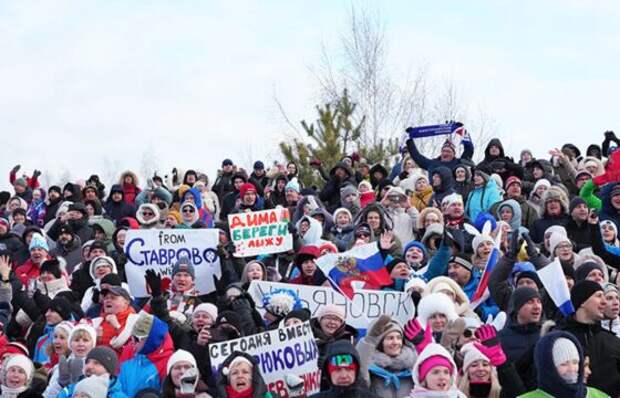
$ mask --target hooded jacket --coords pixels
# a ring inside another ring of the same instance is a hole
[[[342,340],[349,343],[358,336],[358,330],[345,323],[330,336],[324,333],[317,318],[312,318],[310,322],[319,352],[319,356],[318,363],[320,364],[325,359],[331,345],[335,342]]]
[[[139,187],[139,182],[137,176],[134,172],[130,171],[126,171],[121,174],[119,181],[119,183],[124,193],[124,201],[131,205],[135,205],[135,201],[137,196],[141,191]],[[133,182],[129,184],[125,183],[124,180],[126,176],[131,176]]]
[[[235,351],[225,360],[218,372],[218,376],[216,384],[217,397],[222,398],[228,398],[228,394],[226,388],[228,384],[228,368],[233,359],[239,356],[243,357],[252,363],[252,391],[251,398],[271,398],[272,394],[267,389],[267,387],[259,371],[259,363],[255,360],[253,356],[243,352]]]
[[[485,156],[482,162],[479,163],[476,167],[488,174],[497,174],[505,181],[512,176],[516,176],[522,179],[523,177],[523,169],[519,164],[514,163],[513,159],[505,155],[504,148],[501,142],[498,138],[492,138],[485,149]],[[499,155],[493,157],[490,153],[490,146],[497,146],[500,150]]]
[[[511,219],[507,221],[513,231],[518,230],[521,226],[522,216],[521,211],[521,207],[517,201],[512,199],[508,199],[500,203],[497,207],[496,218],[501,221],[501,209],[507,206],[511,209],[513,214]]]
[[[450,169],[444,166],[438,166],[432,171],[431,178],[434,174],[438,174],[441,179],[441,183],[439,187],[433,187],[434,193],[432,201],[433,202],[440,206],[442,201],[444,197],[456,192],[454,188],[454,181],[452,173]],[[432,183],[432,177],[431,180]]]
[[[108,385],[107,398],[128,398],[128,396],[122,391],[120,382],[116,376],[111,376]],[[74,395],[75,388],[78,382],[71,384],[63,389],[58,396],[58,398],[72,398]],[[85,377],[83,375],[80,381]]]
[[[492,205],[502,200],[500,190],[496,183],[491,178],[485,177],[484,185],[477,187],[475,186],[466,199],[465,213],[472,220],[476,219],[479,213],[489,210]]]
[[[538,372],[538,389],[520,396],[525,398],[548,397],[585,398],[605,397],[606,395],[594,388],[585,386],[584,380],[584,358],[583,351],[579,342],[574,336],[565,332],[555,331],[546,335],[540,339],[536,346],[534,357],[535,364],[537,369],[544,370]],[[579,354],[579,359],[578,382],[574,384],[568,384],[561,378],[557,371],[553,358],[553,346],[558,338],[565,338],[574,343]]]
[[[349,341],[337,341],[329,345],[325,356],[323,360],[319,360],[319,365],[321,368],[321,391],[310,398],[378,398],[379,396],[369,391],[363,379],[361,372],[361,361],[358,353]],[[355,380],[352,385],[344,387],[332,385],[328,370],[328,366],[330,358],[336,355],[342,355],[347,354],[352,356],[358,365]]]
[[[127,203],[124,199],[124,192],[121,185],[113,185],[110,190],[110,193],[104,205],[104,208],[106,212],[106,215],[110,217],[117,225],[119,221],[126,217],[134,217],[136,209],[133,205]],[[115,193],[121,193],[123,197],[120,202],[114,202],[112,199],[112,195]]]
[[[119,379],[124,393],[130,397],[135,397],[138,391],[147,388],[155,388],[159,390],[163,381],[166,376],[166,367],[168,360],[174,351],[174,345],[169,333],[167,324],[158,318],[154,316],[152,325],[143,347],[133,358],[122,363],[120,368]],[[128,350],[133,350],[133,347],[126,347],[124,353]]]

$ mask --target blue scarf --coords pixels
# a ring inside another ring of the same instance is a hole
[[[369,372],[371,372],[376,375],[384,379],[384,386],[388,387],[392,384],[396,390],[400,390],[400,378],[411,378],[412,376],[411,370],[403,370],[396,373],[393,373],[385,369],[374,364],[370,364],[368,368]]]

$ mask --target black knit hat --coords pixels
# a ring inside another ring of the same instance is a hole
[[[93,359],[99,362],[106,370],[111,375],[115,375],[118,359],[116,352],[110,348],[106,346],[97,346],[89,351],[86,357],[86,363],[89,359]]]
[[[106,274],[101,280],[99,285],[106,284],[113,286],[120,286],[123,284],[119,275],[114,273]]]
[[[585,280],[590,272],[596,269],[600,270],[604,273],[605,272],[602,266],[599,264],[593,261],[587,261],[585,262],[579,266],[575,272],[575,281],[578,281]]]
[[[386,268],[389,275],[395,267],[397,265],[400,263],[405,263],[406,265],[406,261],[403,259],[399,257],[397,257],[393,259],[386,265]]]
[[[74,233],[73,227],[68,223],[63,223],[59,228],[59,235],[65,233],[71,235],[75,234]]]
[[[108,252],[106,243],[100,240],[96,240],[91,244],[90,249],[91,253],[94,249],[99,249],[103,250],[106,254],[107,256],[107,252]]]
[[[45,261],[41,264],[40,271],[41,275],[44,272],[48,272],[52,274],[56,279],[61,278],[62,274],[60,263],[57,259],[53,258]]]
[[[70,320],[71,316],[71,305],[65,298],[61,297],[55,297],[50,303],[48,309],[53,311],[59,314],[63,320]]]
[[[587,207],[587,205],[586,201],[582,198],[578,196],[576,196],[570,201],[569,208],[569,214],[571,214],[576,207],[581,204],[585,204]]]
[[[509,311],[509,315],[514,317],[518,312],[522,306],[526,304],[530,300],[535,298],[542,299],[538,291],[532,288],[528,287],[521,287],[514,290],[511,295],[509,301],[508,309]]]
[[[285,322],[290,319],[298,319],[302,321],[302,322],[309,321],[311,317],[311,313],[309,309],[305,308],[300,308],[302,309],[293,310],[288,313],[284,318],[284,322]]]
[[[580,308],[582,304],[588,300],[592,295],[599,291],[604,292],[604,290],[600,284],[596,282],[588,280],[581,280],[574,285],[571,291],[571,301],[576,312]]]
[[[55,185],[53,185],[48,188],[48,194],[53,191],[59,193],[57,194],[62,195],[62,191],[60,187]]]

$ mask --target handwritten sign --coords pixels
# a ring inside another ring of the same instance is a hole
[[[252,355],[256,359],[261,374],[269,390],[277,397],[288,398],[288,390],[284,378],[286,374],[292,373],[300,377],[304,380],[305,397],[320,391],[320,373],[317,362],[319,354],[315,339],[309,322],[303,323],[223,342],[209,344],[208,348],[213,373],[217,374],[225,361],[233,352],[238,351]]]
[[[231,237],[235,247],[235,257],[243,257],[254,256],[262,254],[277,253],[284,252],[292,249],[292,237],[288,230],[289,216],[288,208],[277,208],[276,209],[253,212],[248,212],[232,214],[228,216]]]
[[[178,259],[182,257],[189,258],[194,267],[196,291],[199,296],[216,290],[213,274],[221,279],[221,271],[217,249],[217,245],[219,241],[219,232],[215,229],[131,229],[127,231],[124,249],[128,261],[124,268],[131,293],[134,297],[148,297],[144,275],[147,270],[152,269],[166,277],[171,277],[172,268]]]

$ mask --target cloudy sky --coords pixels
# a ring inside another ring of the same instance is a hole
[[[250,167],[251,159],[279,160],[278,145],[290,132],[273,99],[276,95],[285,106],[291,120],[314,119],[314,106],[318,100],[318,85],[311,72],[319,63],[322,43],[334,47],[346,26],[351,3],[336,1],[291,2],[279,1],[21,1],[0,2],[0,120],[3,154],[0,160],[2,174],[19,162],[28,173],[34,168],[44,169],[53,183],[70,173],[75,178],[98,172],[105,177],[127,168],[139,171],[142,164],[157,164],[162,173],[174,166],[199,168],[213,176],[224,156]],[[514,156],[525,146],[541,156],[550,148],[571,141],[583,149],[592,142],[600,143],[604,129],[618,129],[616,96],[620,89],[617,67],[620,60],[620,4],[616,1],[440,1],[417,1],[363,2],[366,8],[378,11],[385,24],[391,66],[396,71],[426,67],[436,81],[449,80],[455,84],[469,108],[483,109],[495,122],[497,133]]]

